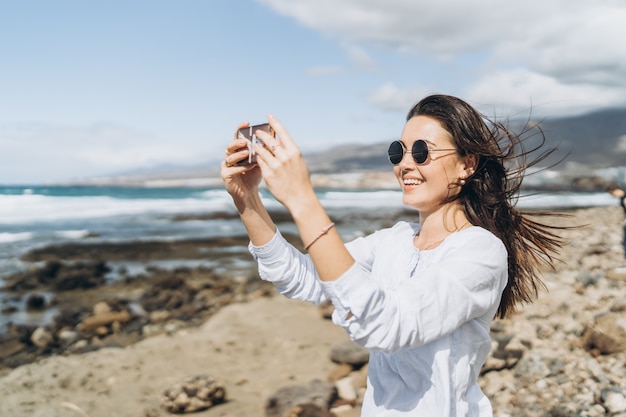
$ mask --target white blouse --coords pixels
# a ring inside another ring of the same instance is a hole
[[[478,386],[477,379],[491,347],[489,331],[507,281],[507,254],[503,243],[489,231],[479,227],[473,227],[451,234],[436,249],[419,251],[412,242],[420,226],[414,223],[400,222],[394,226],[355,240],[346,245],[356,263],[336,281],[324,282],[319,279],[309,256],[301,253],[286,241],[279,232],[264,246],[249,245],[249,250],[258,262],[260,277],[273,283],[281,294],[291,298],[309,301],[318,304],[328,298],[334,303],[333,323],[343,327],[351,339],[370,350],[368,385],[362,407],[362,416],[492,416],[491,404]]]

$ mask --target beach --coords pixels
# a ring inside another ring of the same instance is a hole
[[[0,416],[171,416],[161,405],[164,390],[196,375],[210,375],[226,389],[226,401],[191,415],[204,416],[264,416],[268,398],[281,387],[306,385],[314,380],[327,381],[339,365],[329,357],[332,347],[348,341],[344,331],[332,324],[321,307],[282,298],[269,285],[258,280],[255,267],[247,253],[245,235],[179,240],[168,245],[151,242],[93,242],[90,252],[72,242],[34,248],[24,255],[44,266],[60,259],[111,264],[136,259],[195,259],[203,253],[219,259],[219,267],[189,264],[172,269],[149,268],[143,277],[97,282],[91,287],[57,290],[54,308],[71,306],[77,314],[67,316],[65,322],[48,328],[53,339],[42,338],[40,347],[24,338],[12,340],[13,349],[23,348],[14,355],[5,349],[0,376]],[[552,220],[561,224],[582,226],[563,232],[568,242],[554,271],[544,270],[545,287],[537,301],[504,320],[495,320],[492,326],[493,351],[478,382],[492,401],[495,416],[626,416],[626,277],[626,266],[621,244],[623,214],[619,207],[593,207],[563,211],[569,216]],[[407,213],[391,211],[366,217],[356,213],[337,216],[338,226],[352,234],[390,225]],[[41,269],[6,281],[31,285],[69,285],[77,271],[70,269],[52,279],[42,278]],[[358,399],[337,412],[336,416],[358,416]],[[281,229],[290,230],[288,217],[276,212]],[[76,337],[68,343],[59,341],[61,330]],[[296,235],[285,233],[296,246],[301,245]],[[198,220],[198,215],[188,215],[186,221]],[[100,313],[103,321],[92,323]]]

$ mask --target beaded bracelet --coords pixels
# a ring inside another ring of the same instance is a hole
[[[304,247],[305,252],[306,251],[318,240],[323,236],[328,233],[328,231],[334,227],[336,223],[332,222],[329,225],[321,229],[321,232],[308,244]]]

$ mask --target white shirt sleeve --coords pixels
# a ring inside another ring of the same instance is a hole
[[[255,246],[250,243],[248,248],[253,257],[257,261],[260,278],[273,283],[279,293],[289,298],[307,301],[317,304],[323,302],[326,298],[310,256],[303,254],[287,241],[277,229],[275,236],[266,244],[262,246]]]
[[[394,352],[400,348],[420,346],[448,335],[470,320],[479,318],[489,322],[496,312],[507,278],[507,254],[502,242],[486,230],[475,227],[450,235],[436,250],[419,252],[413,246],[401,241],[394,231],[395,227],[358,240],[350,249],[358,262],[336,281],[320,283],[335,306],[333,321],[344,328],[353,340],[368,348]],[[411,253],[418,255],[418,266],[408,277],[392,277],[396,270],[396,263],[410,262]],[[397,284],[389,286],[384,283],[394,278]]]

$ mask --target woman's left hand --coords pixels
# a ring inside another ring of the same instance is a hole
[[[257,163],[261,169],[263,178],[271,194],[288,209],[292,211],[297,204],[306,204],[308,198],[315,195],[310,179],[308,167],[305,162],[301,152],[292,139],[288,132],[274,116],[270,115],[267,119],[276,134],[276,138],[264,132],[257,132],[257,136],[263,141],[264,145],[256,144]]]

